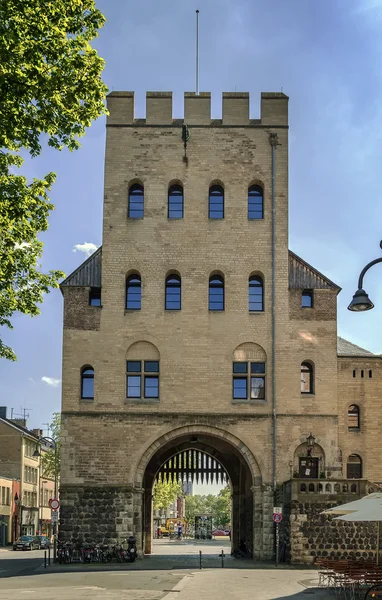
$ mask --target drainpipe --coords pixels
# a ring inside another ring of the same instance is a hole
[[[278,144],[278,137],[276,133],[270,133],[269,138],[269,142],[271,146],[271,178],[272,214],[271,247],[272,247],[272,307],[271,311],[272,335],[272,413],[273,435],[273,489],[276,493],[277,481],[277,423],[276,400],[276,353],[275,349],[276,343],[276,337],[275,308],[276,296],[275,290],[276,282],[275,245],[276,234],[275,236],[276,214],[275,185],[275,166],[276,160],[275,151]]]

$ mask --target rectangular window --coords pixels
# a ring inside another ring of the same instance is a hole
[[[6,503],[9,507],[10,505],[10,488],[6,488],[7,492],[6,490]]]
[[[141,361],[127,361],[127,398],[141,398]],[[134,375],[130,374],[134,372]]]
[[[147,399],[154,398],[159,398],[159,361],[143,361],[144,369],[142,373],[142,361],[127,361],[127,398],[136,398],[141,399],[143,394],[143,398]]]
[[[233,372],[236,373],[242,373],[247,374],[248,368],[248,366],[246,362],[234,362],[233,365]]]
[[[264,362],[233,362],[233,399],[239,400],[237,399],[248,400],[248,389],[249,391],[249,400],[265,400],[265,370],[266,366]]]
[[[251,377],[251,399],[259,399],[264,400],[265,398],[265,378],[263,377]]]
[[[158,398],[159,396],[159,377],[155,376],[146,376],[145,374],[144,385],[144,397],[147,398]]]
[[[101,289],[99,288],[91,288],[90,292],[89,293],[89,305],[94,306],[101,306]]]
[[[304,308],[312,308],[313,306],[313,291],[311,290],[305,290],[302,292],[301,307]]]
[[[233,380],[233,398],[236,399],[247,399],[247,377],[234,377]]]
[[[137,375],[133,376],[129,375],[127,377],[127,397],[130,398],[140,398],[141,396],[141,375]]]

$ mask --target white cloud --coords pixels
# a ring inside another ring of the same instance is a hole
[[[84,244],[76,244],[73,248],[73,252],[77,252],[78,251],[83,253],[87,255],[87,257],[88,257],[97,250],[98,246],[93,243],[87,242],[82,243]]]
[[[41,379],[43,382],[52,387],[57,387],[60,385],[61,381],[62,380],[54,378],[43,376]]]

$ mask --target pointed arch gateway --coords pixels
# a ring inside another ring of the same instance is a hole
[[[183,479],[187,477],[191,479],[219,479],[230,483],[232,490],[232,547],[238,546],[241,539],[248,541],[253,551],[254,558],[263,558],[263,538],[269,533],[262,522],[262,479],[258,463],[249,448],[238,438],[232,434],[219,428],[206,425],[194,425],[175,429],[154,440],[144,452],[135,472],[135,487],[143,489],[142,500],[142,537],[140,542],[143,553],[152,554],[152,491],[154,482],[159,478]]]

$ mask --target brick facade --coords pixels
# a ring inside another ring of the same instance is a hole
[[[288,250],[288,98],[283,94],[261,94],[261,119],[250,119],[248,94],[223,94],[223,120],[210,120],[210,94],[185,94],[185,120],[190,132],[185,160],[182,133],[183,120],[173,120],[171,93],[148,93],[146,119],[134,120],[134,95],[130,92],[113,92],[108,99],[109,111],[106,146],[103,244],[92,264],[92,258],[64,282],[63,397],[63,429],[61,487],[61,535],[66,538],[82,535],[114,540],[136,533],[140,550],[148,549],[151,488],[150,461],[169,444],[187,446],[192,430],[202,447],[219,452],[227,472],[232,467],[234,513],[238,513],[233,540],[245,528],[257,558],[270,558],[273,551],[273,528],[271,518],[274,485],[288,480],[298,466],[299,455],[306,456],[306,439],[311,431],[317,440],[314,452],[321,457],[320,469],[329,476],[340,473],[346,452],[366,452],[366,445],[344,442],[340,459],[339,440],[349,440],[343,428],[344,409],[338,399],[338,386],[344,386],[345,370],[338,372],[336,310],[338,287]],[[266,362],[266,400],[232,400],[232,364],[234,360]],[[130,399],[126,397],[126,360],[159,360],[159,399]],[[165,276],[175,272],[181,276],[182,310],[164,310]],[[208,280],[215,272],[225,277],[225,311],[208,311]],[[251,314],[248,309],[248,278],[255,273],[264,280],[264,311]],[[142,282],[142,310],[125,310],[126,277],[139,272]],[[127,219],[128,190],[135,182],[144,186],[144,219]],[[184,186],[184,215],[182,219],[167,218],[168,189],[173,183]],[[264,195],[264,219],[250,220],[247,213],[248,186],[261,185]],[[208,191],[214,183],[224,188],[224,220],[208,219]],[[95,375],[94,399],[81,399],[81,368],[85,364],[93,367]],[[314,394],[301,394],[301,363],[308,360],[314,369]],[[275,185],[275,268],[272,282],[272,174]],[[102,308],[89,306],[88,295],[91,286],[102,286]],[[314,289],[314,307],[301,309],[301,293],[304,288]],[[273,398],[277,415],[276,474],[273,470]],[[96,506],[110,506],[103,529],[97,528]],[[365,458],[363,476],[382,479]],[[236,457],[245,482],[236,481],[231,455]],[[365,395],[380,391],[380,369]],[[274,357],[272,353],[272,291],[274,285]],[[272,140],[277,136],[272,173]],[[102,256],[102,278],[98,266]]]

